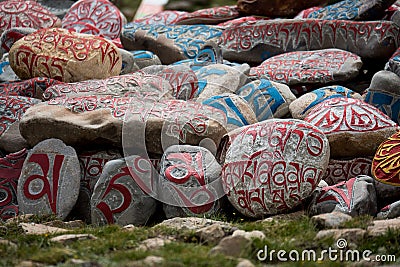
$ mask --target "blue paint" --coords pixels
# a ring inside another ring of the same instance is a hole
[[[139,50],[135,51],[131,51],[132,54],[135,59],[153,59],[155,57],[154,53],[150,52],[151,51],[142,50]]]
[[[223,30],[219,28],[206,25],[169,25],[153,24],[149,25],[131,22],[125,25],[121,35],[130,40],[135,40],[135,33],[140,30],[146,32],[146,36],[150,36],[156,39],[162,35],[166,38],[174,41],[174,45],[180,48],[181,50],[187,58],[195,58],[204,45],[209,41],[214,40],[214,41],[222,35]]]
[[[326,20],[353,20],[357,18],[360,14],[362,6],[366,4],[365,1],[355,0],[345,0],[335,4],[322,8],[313,12],[309,14],[307,18],[321,19]]]
[[[341,86],[330,86],[328,87],[324,87],[319,89],[313,90],[315,91],[310,92],[310,94],[314,94],[316,97],[314,101],[307,106],[301,114],[304,115],[306,112],[320,103],[326,100],[336,98],[352,98],[352,94],[355,92],[351,90]],[[335,92],[335,94],[328,96],[326,96],[327,91]],[[347,94],[346,92],[347,89]]]
[[[11,64],[7,61],[3,61],[5,62],[1,62],[0,65],[0,74],[2,74],[6,71],[4,70]]]
[[[240,127],[247,125],[249,125],[248,121],[245,118],[240,110],[228,96],[214,96],[204,101],[201,103],[218,109],[222,111],[226,114],[227,119],[227,123],[233,125]],[[237,115],[238,119],[232,116],[233,115]],[[228,107],[229,109],[231,111],[228,111]]]
[[[261,121],[273,118],[279,107],[286,102],[278,90],[269,80],[265,79],[260,79],[259,82],[260,82],[258,86],[253,82],[246,85],[241,88],[237,93],[239,95],[243,97],[247,101],[252,104],[253,108],[258,120]],[[265,102],[265,104],[260,106],[259,102]]]
[[[399,124],[400,122],[400,97],[395,97],[388,94],[386,94],[382,92],[373,92],[369,91],[366,96],[365,101],[366,102],[376,107],[381,111],[387,115],[395,122]]]
[[[215,68],[209,68],[207,69],[203,67],[196,71],[195,73],[198,79],[198,90],[195,92],[194,97],[198,97],[203,91],[207,85],[208,84],[207,77],[211,75],[215,75],[222,76],[227,74],[227,71]]]

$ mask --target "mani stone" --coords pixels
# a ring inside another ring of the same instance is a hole
[[[195,72],[197,76],[199,85],[198,91],[195,97],[199,100],[197,101],[202,101],[208,98],[213,96],[218,95],[225,93],[234,93],[247,83],[249,82],[247,75],[250,67],[246,64],[237,67],[233,67],[222,64],[212,64],[201,68]]]
[[[279,119],[272,119],[239,128],[229,134],[230,141],[225,144],[226,155],[222,171],[223,185],[229,201],[238,211],[247,216],[257,218],[269,215],[284,213],[300,204],[305,199],[311,195],[324,175],[329,162],[329,144],[327,138],[318,128],[300,120],[290,119],[285,120]]]
[[[4,150],[8,152],[16,152],[24,148],[28,147],[28,145],[24,138],[21,136],[19,128],[19,122],[26,111],[32,106],[41,102],[41,100],[33,98],[18,96],[4,96],[0,98],[0,149]]]
[[[1,33],[8,29],[16,27],[26,27],[38,29],[57,27],[61,27],[61,22],[59,18],[58,18],[48,10],[35,1],[30,1],[10,0],[0,2],[0,33]]]
[[[172,92],[173,94],[173,89],[169,83],[161,77],[150,75],[144,75],[140,73],[135,73],[118,76],[114,76],[109,78],[98,80],[91,80],[74,83],[64,83],[52,86],[46,89],[43,95],[43,99],[47,101],[58,97],[91,96],[91,95],[104,96],[108,95],[118,97],[134,97],[150,99],[154,101],[158,101],[162,99],[173,99]]]
[[[0,39],[0,54],[4,55],[4,54],[8,53],[14,43],[25,36],[29,34],[33,33],[38,30],[34,28],[20,27],[13,27],[2,32]]]
[[[206,139],[213,142],[217,148],[226,130],[226,116],[222,111],[208,106],[193,102],[177,100],[165,100],[158,102],[148,101],[134,97],[90,96],[80,97],[60,97],[38,105],[28,110],[20,124],[21,132],[31,146],[43,140],[50,138],[59,138],[69,145],[78,146],[112,145],[118,147],[122,147],[124,141],[129,148],[142,148],[150,153],[163,154],[163,149],[173,144],[185,144],[198,145],[201,141]]]
[[[303,120],[312,110],[315,106],[321,103],[326,100],[334,98],[354,98],[362,100],[362,96],[359,94],[345,87],[336,85],[338,86],[329,86],[317,89],[305,94],[301,96],[290,104],[289,107],[290,112],[293,118]]]
[[[18,152],[10,154],[0,159],[0,220],[6,221],[8,219],[19,215],[19,211],[17,199],[17,186],[18,182],[21,172],[24,161],[28,153],[26,149],[24,149]]]
[[[283,20],[265,20],[243,25],[235,26],[225,29],[219,39],[219,45],[222,47],[224,59],[236,62],[246,62],[250,64],[259,64],[266,59],[279,54],[296,51],[307,51],[334,48],[340,49],[359,55],[362,59],[383,60],[388,60],[396,50],[399,44],[399,26],[393,22],[387,21],[372,21],[362,22],[331,20],[317,20],[313,19],[299,20]]]
[[[99,35],[108,39],[114,39],[119,38],[123,25],[127,22],[125,17],[117,7],[111,2],[107,0],[80,0],[73,4],[64,17],[62,21],[62,27],[65,29],[75,29],[77,32],[90,34]]]
[[[213,96],[203,101],[202,104],[210,106],[219,109],[225,113],[227,118],[227,131],[229,132],[240,127],[252,124],[259,122],[258,121],[254,112],[249,105],[249,104],[245,99],[238,95],[229,93]]]
[[[37,2],[47,9],[53,14],[57,16],[58,18],[62,19],[74,3],[76,1],[72,0],[36,0]]]
[[[66,82],[74,82],[92,79],[102,79],[113,76],[119,75],[122,65],[122,58],[118,49],[114,44],[107,40],[100,37],[77,33],[63,29],[44,29],[28,35],[17,41],[12,47],[9,54],[10,64],[17,75],[22,79],[29,79],[35,77],[47,77]]]
[[[155,65],[160,65],[162,64],[160,60],[157,55],[149,51],[141,50],[138,50],[134,51],[129,51],[133,56],[134,61],[137,67],[138,65],[139,69],[143,69],[143,68]]]
[[[3,96],[18,96],[34,98],[38,99],[42,99],[44,91],[49,87],[54,85],[62,83],[53,79],[41,77],[38,77],[27,80],[15,82],[10,82],[0,83],[0,94]]]
[[[55,214],[61,219],[65,219],[72,209],[78,199],[80,180],[80,168],[77,154],[73,148],[65,145],[61,140],[55,139],[48,139],[38,144],[30,151],[24,163],[18,185],[18,191],[17,198],[21,214],[34,214],[38,215],[49,214]]]
[[[329,141],[331,149],[331,157],[338,159],[348,157],[364,157],[373,156],[376,150],[381,143],[393,134],[399,130],[398,125],[376,108],[358,99],[346,98],[335,98],[326,100],[314,107],[308,116],[303,120],[319,128],[327,137]]]
[[[296,15],[304,9],[311,7],[323,5],[327,4],[333,1],[325,0],[311,0],[309,1],[305,0],[238,0],[238,9],[243,13],[247,15],[256,15],[272,17],[291,17]]]
[[[380,182],[387,184],[396,186],[400,186],[400,169],[398,168],[398,164],[400,157],[399,153],[400,149],[400,133],[397,132],[381,143],[377,150],[373,159],[371,169],[373,178]]]
[[[222,6],[218,7],[213,7],[199,10],[189,13],[182,14],[173,24],[182,25],[206,24],[216,24],[231,20],[239,17],[239,12],[236,6]]]
[[[188,12],[172,10],[163,10],[165,11],[158,12],[154,14],[148,15],[142,18],[137,19],[132,22],[138,24],[151,25],[159,24],[164,25],[171,25],[175,24],[175,22],[179,20],[180,17],[185,16]]]
[[[307,17],[311,19],[334,20],[351,20],[358,21],[379,20],[383,18],[386,9],[396,2],[396,0],[345,0],[325,7],[310,13]]]
[[[384,207],[380,210],[376,217],[378,218],[376,219],[391,219],[395,218],[400,217],[400,201],[397,201]]]
[[[365,97],[365,102],[366,102],[376,107],[381,111],[390,117],[394,122],[400,123],[400,94],[399,90],[400,77],[394,73],[390,71],[383,71],[376,72],[374,75]]]
[[[138,184],[124,159],[118,159],[107,162],[99,179],[95,186],[91,201],[91,208],[92,224],[99,225],[112,224],[125,225],[132,224],[136,226],[146,224],[155,211],[156,207],[156,200],[144,192]]]
[[[289,85],[308,84],[319,84],[336,83],[342,81],[348,81],[357,76],[363,64],[359,56],[349,52],[337,49],[326,49],[324,50],[291,52],[269,58],[263,62],[260,66],[251,68],[249,76],[264,77],[267,79],[277,82]]]
[[[270,81],[266,79],[262,78],[251,82],[245,85],[238,90],[237,94],[245,99],[253,110],[259,122],[272,118],[282,118],[289,114],[289,106],[297,97],[291,92],[290,88],[286,85]]]
[[[309,212],[311,216],[321,214],[328,213],[336,211],[348,214],[354,217],[367,214],[370,215],[375,216],[377,212],[377,199],[375,189],[373,183],[373,178],[364,175],[360,175],[345,182],[319,189],[312,195],[314,195],[310,205]]]
[[[189,67],[184,65],[174,65],[170,66],[162,65],[154,65],[141,69],[140,72],[145,73],[151,75],[155,75],[159,76],[168,81],[171,85],[173,89],[172,95],[177,99],[186,100],[194,99],[193,98],[198,89],[198,80],[196,75],[193,70]]]
[[[195,58],[202,45],[203,45],[210,41],[217,42],[222,33],[222,29],[216,26],[200,25],[168,25],[155,24],[147,25],[135,23],[129,23],[124,26],[121,35],[121,40],[123,47],[127,50],[147,50],[157,54],[163,64],[170,64],[180,60]]]
[[[400,76],[400,49],[397,49],[386,64],[384,69],[388,71],[390,71]],[[400,18],[400,11],[398,11],[399,16]]]
[[[366,158],[355,158],[344,160],[337,160],[331,158],[323,179],[329,185],[333,185],[350,180],[350,179],[360,175],[366,175],[371,176],[371,167],[372,159]]]
[[[158,188],[160,193],[159,200],[163,201],[163,209],[167,218],[201,216],[214,214],[218,212],[221,207],[221,198],[224,194],[221,182],[221,167],[211,152],[207,148],[185,145],[175,145],[170,147],[165,151],[161,161],[161,165]]]
[[[75,216],[83,220],[87,223],[91,223],[91,210],[90,203],[91,197],[93,193],[94,188],[102,173],[105,165],[108,161],[116,159],[122,158],[122,156],[118,150],[107,150],[105,151],[91,151],[82,153],[77,156],[79,160],[81,169],[80,188],[78,199],[71,213]]]

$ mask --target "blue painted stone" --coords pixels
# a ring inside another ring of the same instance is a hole
[[[310,112],[315,106],[326,100],[334,98],[353,98],[362,99],[361,95],[349,89],[342,86],[329,86],[320,88],[308,93],[303,95],[294,101],[290,104],[289,109],[291,113],[293,118],[300,119],[304,119]]]
[[[265,120],[272,118],[280,118],[286,116],[289,112],[289,104],[297,98],[291,93],[290,88],[285,85],[272,82],[263,78],[247,84],[238,90],[237,94],[245,99],[250,105],[255,113],[259,122]]]
[[[227,128],[228,132],[240,127],[247,125],[253,124],[258,122],[256,116],[246,100],[236,94],[226,94],[218,95],[208,98],[201,103],[221,110],[226,114],[227,118]]]
[[[124,26],[121,35],[121,42],[126,50],[147,50],[156,54],[164,64],[169,64],[181,60],[195,58],[203,47],[208,41],[212,41],[217,42],[222,33],[222,29],[216,27],[205,25],[169,25],[148,25],[136,23],[129,23]]]
[[[381,111],[387,115],[394,121],[399,124],[400,122],[400,93],[398,90],[400,82],[400,77],[393,73],[389,71],[378,71],[373,77],[370,86],[366,95],[365,96],[365,102],[366,102],[376,107]]]
[[[308,18],[327,20],[378,20],[382,18],[386,9],[396,2],[396,0],[345,0],[325,7],[310,13],[307,17]]]

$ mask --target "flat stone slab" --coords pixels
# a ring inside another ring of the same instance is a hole
[[[78,198],[80,182],[80,168],[77,154],[73,148],[65,145],[61,140],[55,139],[48,139],[38,144],[31,150],[30,150],[22,168],[21,175],[19,179],[17,199],[21,213],[42,215],[45,214],[56,214],[60,219],[65,219],[72,209]]]
[[[68,232],[68,230],[61,228],[54,227],[48,226],[42,224],[28,223],[20,223],[19,226],[21,226],[23,230],[24,230],[26,234],[39,235],[52,234],[56,234]]]

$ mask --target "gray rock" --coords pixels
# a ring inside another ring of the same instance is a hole
[[[129,224],[138,225],[142,225],[146,224],[155,211],[156,205],[156,201],[142,190],[133,176],[126,163],[125,159],[112,160],[107,162],[99,179],[95,186],[91,200],[91,209],[92,223],[96,225],[112,224],[115,223],[123,226]]]
[[[311,219],[315,225],[319,228],[337,228],[343,224],[343,223],[351,220],[352,218],[351,216],[341,212],[330,212],[332,213],[327,213],[314,216]]]
[[[20,223],[19,226],[21,226],[23,230],[24,230],[26,234],[38,235],[51,234],[58,234],[68,232],[68,230],[61,228],[54,227],[48,226],[42,224],[28,223]]]
[[[158,249],[170,243],[175,240],[174,239],[170,237],[157,237],[153,238],[150,238],[145,240],[141,242],[137,248],[137,250],[148,251],[149,251]]]
[[[90,234],[65,234],[67,235],[62,235],[54,237],[50,239],[51,242],[60,243],[64,245],[66,245],[77,241],[88,240],[94,240],[98,239],[94,236]]]
[[[201,229],[208,226],[215,225],[220,225],[225,232],[231,232],[234,227],[230,224],[226,222],[219,221],[203,218],[196,217],[192,217],[182,218],[177,217],[175,218],[169,219],[164,221],[156,226],[167,227],[183,231],[186,230],[193,230],[193,231]]]
[[[207,243],[209,245],[215,245],[219,243],[222,238],[224,238],[226,234],[221,225],[217,224],[212,224],[212,225],[201,228],[197,230],[196,230],[195,234],[199,237],[200,241]]]
[[[384,235],[389,229],[396,230],[400,229],[400,218],[394,218],[396,219],[381,220],[377,220],[373,221],[373,224],[367,228],[368,234],[370,236],[374,237]]]
[[[61,140],[55,139],[49,139],[39,143],[31,150],[30,150],[22,168],[21,175],[19,179],[17,199],[21,213],[30,213],[39,215],[48,214],[54,214],[63,220],[70,212],[78,199],[80,180],[80,169],[77,154],[73,148],[65,145]]]
[[[74,3],[76,1],[66,0],[37,0],[38,4],[39,3],[48,10],[59,18],[62,19],[70,8]]]
[[[391,219],[395,218],[400,217],[400,201],[396,201],[396,202],[390,204],[381,209],[377,215],[377,219]]]
[[[242,236],[250,240],[254,239],[258,239],[262,240],[266,238],[266,235],[262,232],[257,230],[249,231],[239,230],[235,230],[232,235],[233,236]]]
[[[221,254],[232,257],[240,257],[244,251],[246,249],[250,247],[252,242],[248,238],[238,235],[236,236],[229,236],[222,239],[217,246],[213,247],[209,252],[210,255]]]
[[[323,230],[318,232],[315,238],[315,240],[319,240],[323,239],[332,238],[335,240],[345,239],[347,243],[348,242],[352,242],[356,243],[362,241],[365,237],[367,233],[367,231],[363,229],[359,228],[350,228],[348,229],[335,229]]]
[[[237,265],[235,266],[238,267],[255,267],[255,266],[250,260],[246,259],[239,259],[239,261]]]

